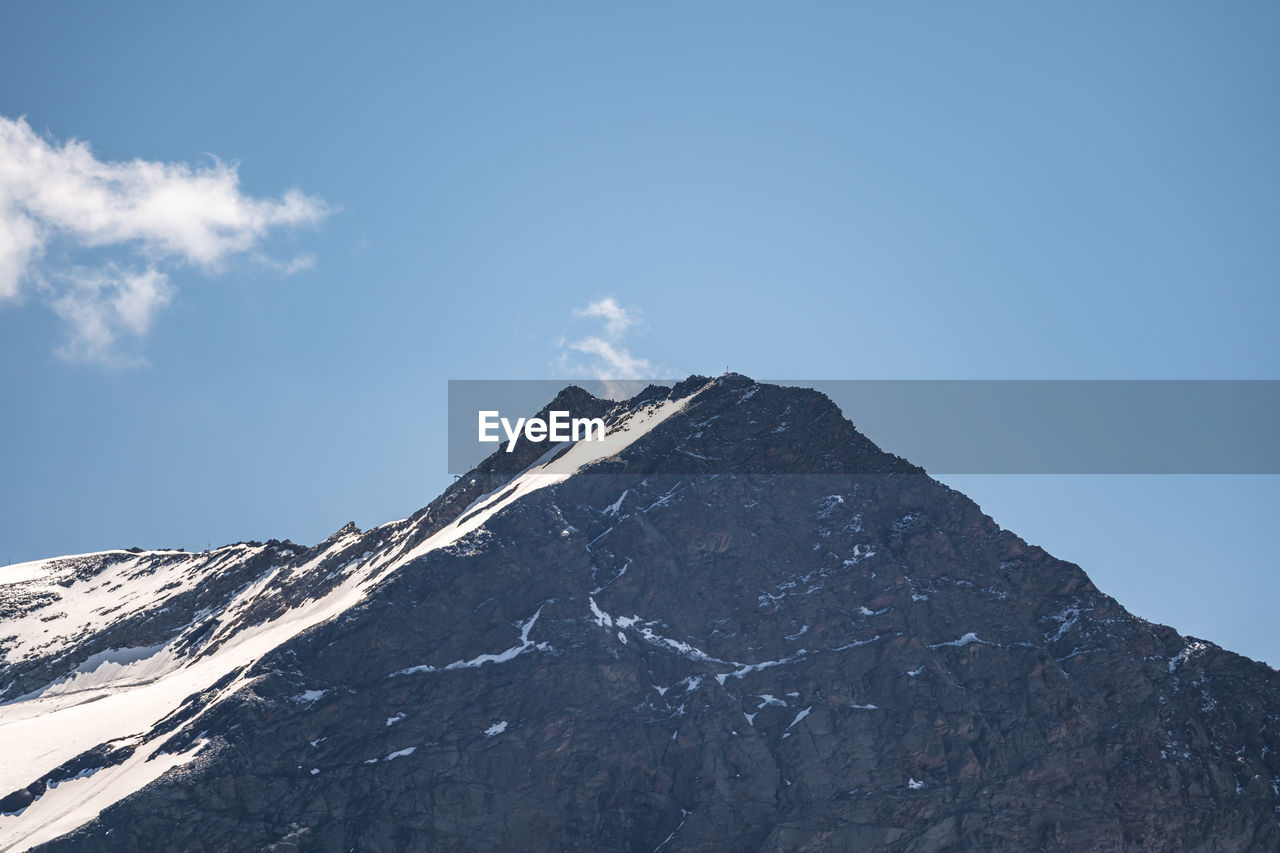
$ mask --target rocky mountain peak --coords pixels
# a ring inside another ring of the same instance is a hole
[[[14,635],[1,640],[11,703],[0,708],[0,741],[18,757],[2,774],[0,841],[51,850],[205,849],[854,850],[1270,849],[1280,844],[1280,682],[1272,669],[1130,615],[1081,571],[1002,529],[970,500],[868,441],[824,395],[729,374],[649,388],[619,404],[568,387],[550,404],[599,411],[612,427],[607,449],[583,442],[536,466],[545,449],[493,454],[413,517],[362,532],[350,525],[311,550],[243,546],[202,555],[114,552],[32,566],[29,580],[2,587]],[[24,746],[37,724],[83,731],[51,751]]]

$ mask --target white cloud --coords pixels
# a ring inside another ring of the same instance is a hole
[[[589,303],[585,308],[574,309],[573,316],[580,319],[599,319],[605,321],[602,333],[571,340],[563,337],[555,345],[561,352],[555,368],[565,376],[608,380],[641,378],[654,376],[655,367],[648,359],[632,354],[622,341],[628,330],[640,323],[641,316],[638,309],[622,307],[612,296]]]
[[[27,217],[0,207],[0,303],[17,296],[19,283],[40,245],[35,224]]]
[[[582,318],[599,317],[606,320],[605,332],[608,337],[616,339],[638,320],[638,311],[625,309],[612,297],[606,297],[595,302],[590,303],[586,308],[573,310],[574,317]]]
[[[141,362],[140,357],[124,355],[119,344],[126,339],[140,340],[146,335],[157,313],[169,303],[173,294],[173,287],[164,273],[149,269],[139,273],[120,270],[112,264],[100,270],[77,269],[60,276],[56,285],[44,284],[41,288],[50,291],[49,305],[67,327],[68,341],[58,350],[58,354],[72,361],[93,362],[114,366],[131,366]]]
[[[68,326],[70,339],[62,353],[81,360],[111,361],[112,344],[124,333],[141,338],[174,292],[162,265],[187,265],[217,273],[230,258],[256,248],[274,228],[316,223],[331,212],[324,202],[293,188],[277,199],[256,198],[242,193],[236,165],[214,159],[208,166],[147,161],[107,162],[97,159],[87,143],[75,139],[62,143],[39,136],[24,119],[0,117],[0,302],[15,299],[32,284]],[[142,273],[123,272],[112,265],[91,273],[48,260],[54,248],[68,250],[57,255],[106,250],[133,254],[148,268]],[[266,264],[287,275],[310,266],[311,260],[302,256],[291,261]]]
[[[255,260],[262,265],[274,270],[284,277],[288,277],[300,272],[313,268],[315,264],[315,257],[309,254],[298,255],[287,261],[278,261],[262,255],[256,256]]]
[[[625,348],[598,337],[588,337],[580,340],[566,343],[568,348],[586,356],[588,364],[583,367],[579,374],[593,378],[608,379],[635,378],[651,375],[653,367],[647,359],[634,356]]]

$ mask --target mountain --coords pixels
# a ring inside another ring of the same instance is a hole
[[[1135,617],[1093,585],[1084,572],[1001,529],[970,500],[861,436],[824,395],[728,375],[651,388],[616,406],[570,387],[548,406],[607,418],[609,441],[495,453],[414,516],[363,532],[349,525],[312,549],[285,542],[243,543],[200,553],[116,550],[0,569],[0,848],[56,851],[753,850],[1280,850],[1280,674],[1264,665]]]

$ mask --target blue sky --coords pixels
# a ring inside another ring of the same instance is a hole
[[[597,370],[601,359],[664,376],[731,369],[765,378],[1275,378],[1280,372],[1275,319],[1280,312],[1280,11],[1272,4],[1093,4],[1067,9],[1024,4],[586,4],[228,4],[217,7],[46,2],[0,10],[0,442],[0,561],[129,545],[189,547],[274,535],[314,543],[351,518],[363,526],[407,515],[446,484],[443,405],[448,378],[541,378]],[[1280,590],[1271,538],[1280,490],[1272,477],[953,478],[1003,524],[1084,568],[1133,611],[1280,665],[1271,607]],[[610,296],[622,315],[582,313]]]

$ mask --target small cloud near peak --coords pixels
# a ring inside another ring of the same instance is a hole
[[[628,331],[641,323],[642,313],[635,307],[626,308],[610,295],[590,303],[586,307],[574,309],[572,314],[575,319],[601,321],[603,327],[596,333],[579,337],[563,336],[556,341],[556,349],[560,351],[553,368],[563,376],[609,380],[651,377],[656,369],[650,360],[633,354],[624,341]]]

